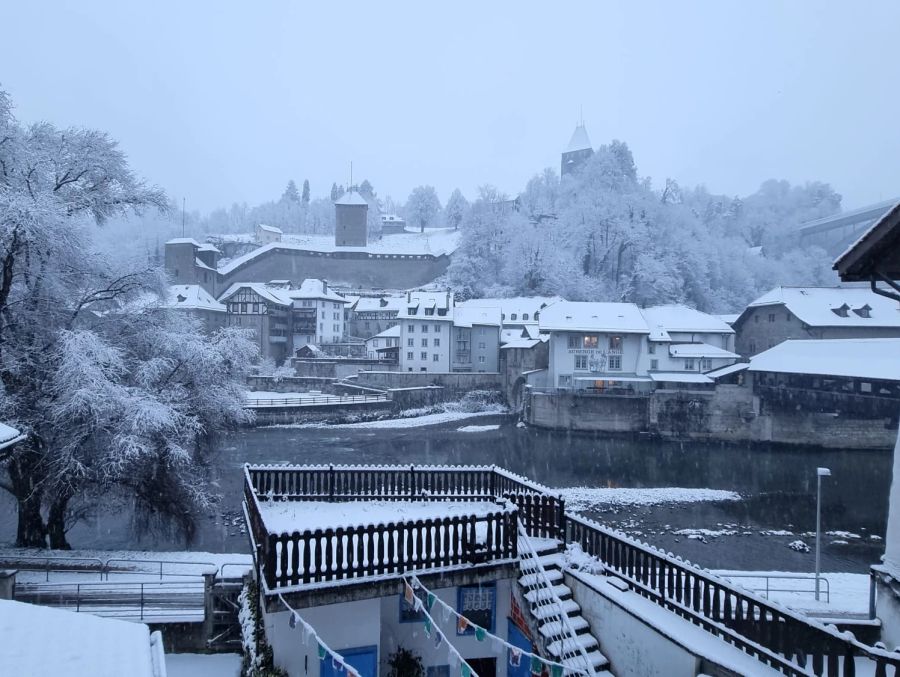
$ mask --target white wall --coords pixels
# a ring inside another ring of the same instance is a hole
[[[312,626],[330,648],[339,653],[344,649],[379,645],[381,632],[381,599],[374,599],[327,605],[298,610],[299,615]],[[309,645],[303,645],[303,634],[300,623],[293,629],[289,627],[289,611],[265,614],[264,620],[266,635],[273,650],[275,665],[288,671],[289,677],[319,677],[319,662],[316,642],[311,639]],[[381,660],[380,649],[377,659]]]
[[[561,375],[572,375],[576,377],[587,377],[592,376],[612,378],[616,374],[624,375],[631,374],[646,374],[649,363],[646,357],[646,334],[620,334],[588,332],[555,332],[551,332],[549,364],[550,382],[553,387],[559,387]],[[578,351],[569,349],[568,338],[572,335],[578,336],[587,335],[598,335],[598,348],[588,353],[601,355],[609,352],[609,337],[614,335],[622,337],[622,351],[621,370],[611,371],[606,368],[603,372],[575,371],[575,357]]]
[[[399,321],[401,326],[400,343],[400,370],[418,372],[423,371],[445,373],[451,371],[450,362],[450,344],[452,339],[451,332],[452,321],[445,318],[434,316],[427,319],[403,319]],[[439,346],[434,347],[434,339],[439,339]],[[409,339],[413,340],[413,347],[408,346]],[[427,347],[422,346],[423,339],[427,341]],[[422,353],[426,353],[426,359],[422,360]],[[427,332],[423,332],[423,327],[427,327]],[[412,351],[412,359],[407,355]],[[437,355],[437,361],[433,358]]]

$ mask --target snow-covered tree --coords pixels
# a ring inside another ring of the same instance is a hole
[[[281,198],[281,202],[285,202],[299,204],[301,201],[301,196],[295,183],[292,178],[288,183],[286,188]]]
[[[407,220],[420,228],[420,232],[424,232],[425,227],[433,225],[441,211],[441,205],[434,186],[423,185],[413,189],[406,203],[405,211]]]
[[[458,229],[469,208],[469,203],[463,195],[461,191],[457,188],[453,192],[448,200],[444,210],[445,218],[448,226],[452,226],[454,229]]]
[[[302,191],[301,200],[302,204],[309,206],[310,201],[310,187],[308,179],[304,179]]]

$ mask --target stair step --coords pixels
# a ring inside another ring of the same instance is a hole
[[[558,658],[560,656],[573,657],[580,653],[579,647],[584,648],[587,652],[598,648],[598,641],[590,634],[577,635],[574,639],[568,637],[562,640],[555,641],[549,644],[547,648],[548,652],[553,656]]]
[[[562,569],[566,566],[564,554],[557,552],[538,556],[537,558],[545,569]]]
[[[552,593],[561,600],[568,597],[571,597],[572,593],[571,589],[566,585],[553,585],[551,595],[551,589],[545,586],[536,587],[525,594],[525,598],[531,603],[552,599]]]
[[[532,612],[535,618],[539,620],[544,620],[556,616],[560,611],[568,615],[578,613],[581,608],[574,600],[569,599],[561,602],[560,606],[556,604],[551,604],[535,607]]]
[[[539,628],[539,632],[543,637],[548,638],[558,636],[563,629],[561,622],[557,620],[553,620],[542,624]],[[588,622],[581,616],[568,618],[567,626],[577,633],[583,630],[587,630],[589,626]]]
[[[563,573],[558,569],[547,570],[546,576],[536,573],[532,573],[526,574],[519,578],[519,583],[526,588],[533,588],[537,585],[543,585],[544,580],[547,580],[552,583],[555,584],[563,580]]]
[[[592,666],[595,670],[608,668],[609,664],[608,660],[599,650],[593,650],[588,652],[587,656]],[[580,654],[570,658],[563,659],[560,663],[568,668],[579,670],[584,670],[584,659]]]

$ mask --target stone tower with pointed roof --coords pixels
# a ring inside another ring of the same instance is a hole
[[[563,152],[561,158],[561,176],[565,176],[572,173],[582,166],[593,154],[593,150],[585,127],[583,121],[576,126],[568,145]]]
[[[335,246],[363,247],[367,246],[367,219],[368,203],[356,190],[350,190],[335,202],[336,215]]]

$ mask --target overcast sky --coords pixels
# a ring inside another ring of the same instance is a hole
[[[310,180],[314,196],[327,193],[333,181],[346,183],[352,159],[356,178],[368,178],[379,193],[403,201],[416,184],[434,184],[443,201],[456,186],[471,199],[482,182],[514,194],[544,166],[557,166],[581,109],[594,147],[615,138],[628,142],[641,173],[658,185],[671,176],[683,185],[704,184],[713,192],[748,194],[767,178],[829,181],[844,197],[845,208],[900,196],[900,58],[896,47],[900,2],[584,2],[317,3],[277,1],[241,2],[40,2],[5,0],[0,48],[0,86],[12,95],[19,119],[100,128],[119,140],[137,172],[195,210],[278,198],[289,178]]]

